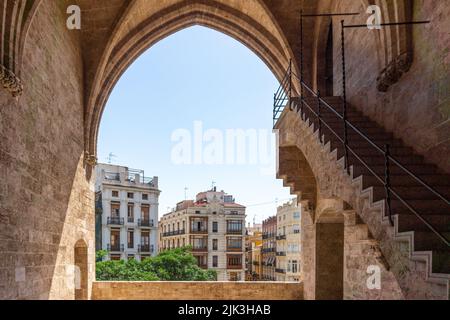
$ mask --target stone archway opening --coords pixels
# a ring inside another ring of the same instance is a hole
[[[342,300],[344,296],[344,217],[342,213],[335,213],[327,218],[321,217],[316,224],[316,245],[315,260],[316,264],[315,281],[315,296],[316,300]]]
[[[74,265],[75,269],[74,282],[75,292],[74,296],[75,300],[88,300],[88,246],[84,240],[78,240],[74,247]]]

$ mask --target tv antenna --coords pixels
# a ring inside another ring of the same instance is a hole
[[[116,154],[115,156],[112,152],[110,152],[107,158],[108,164],[112,164],[113,158],[117,158]]]
[[[188,188],[186,186],[184,189],[184,200],[187,200],[187,192]]]

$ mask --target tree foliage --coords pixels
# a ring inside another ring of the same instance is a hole
[[[217,275],[214,270],[205,270],[198,267],[196,258],[192,254],[189,247],[185,247],[165,251],[154,257],[147,258],[140,262],[133,259],[126,261],[104,261],[98,260],[96,264],[96,276],[98,281],[191,281],[216,281]]]

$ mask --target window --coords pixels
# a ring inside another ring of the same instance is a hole
[[[218,222],[213,222],[213,228],[212,226],[213,232],[217,233],[218,231]]]
[[[182,240],[183,248],[185,245],[185,238],[183,238]]]
[[[296,233],[300,233],[300,225],[296,224],[294,225],[293,226],[293,232]]]
[[[227,240],[227,250],[231,250],[235,251],[238,250],[242,250],[242,238],[240,237],[228,237]]]
[[[144,246],[149,246],[149,232],[147,231],[142,231],[141,234],[141,245]]]
[[[229,281],[240,281],[241,279],[240,273],[234,272],[230,272],[229,275]]]
[[[141,220],[147,222],[150,220],[149,213],[150,209],[148,205],[145,205],[141,206]]]
[[[300,217],[300,212],[296,211],[295,213],[294,211],[293,218],[295,219],[299,219]]]
[[[242,255],[237,255],[233,254],[235,255],[227,255],[227,260],[228,268],[232,267],[233,268],[242,268]]]
[[[195,211],[195,214],[201,214],[201,211]]]
[[[110,260],[121,260],[121,256],[119,255],[115,255],[111,254],[110,256]]]
[[[297,273],[298,271],[298,265],[297,260],[293,260],[292,263],[292,273]]]
[[[120,203],[111,203],[111,216],[114,217],[120,217]]]
[[[218,239],[213,239],[212,242],[213,250],[218,250]]]
[[[148,200],[148,194],[144,194],[146,193],[142,194],[142,200]]]
[[[128,256],[128,260],[136,259],[135,258],[135,256],[133,254],[129,254]]]
[[[239,214],[238,211],[231,211],[230,214],[233,215],[238,215]]]
[[[129,229],[128,232],[128,248],[134,248],[134,231],[133,229]]]
[[[207,244],[208,238],[206,237],[200,237],[196,236],[198,237],[192,237],[192,248],[193,250],[202,251],[207,251],[208,247],[208,242]]]
[[[133,203],[129,203],[128,206],[128,210],[127,214],[128,220],[129,223],[133,223],[134,221],[134,205]]]
[[[212,266],[216,268],[218,267],[218,256],[213,256],[213,261],[212,265],[213,264]]]
[[[115,198],[119,197],[119,191],[112,191],[112,197],[117,197]]]
[[[134,198],[134,193],[128,192],[127,194],[127,198],[132,199]]]
[[[238,234],[242,234],[243,227],[243,223],[242,220],[228,220],[227,223],[227,233]]]

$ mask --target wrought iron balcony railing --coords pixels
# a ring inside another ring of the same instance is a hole
[[[110,245],[112,244],[107,244],[107,251],[112,252],[123,252],[124,250],[124,244],[116,244]]]
[[[118,217],[107,217],[107,225],[124,225],[124,218]]]
[[[141,253],[153,253],[154,251],[154,246],[152,245],[138,245],[138,252]]]
[[[164,232],[162,235],[163,237],[167,237],[172,236],[181,235],[185,234],[185,229],[181,229],[181,230],[172,231],[168,232]]]
[[[153,220],[145,219],[138,219],[138,226],[141,227],[154,227],[154,223]]]

